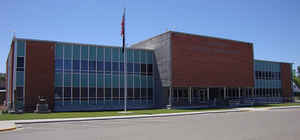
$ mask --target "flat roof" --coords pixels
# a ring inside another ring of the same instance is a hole
[[[256,61],[268,62],[275,63],[282,63],[293,64],[295,63],[285,62],[275,61],[265,60],[257,59],[253,59]]]

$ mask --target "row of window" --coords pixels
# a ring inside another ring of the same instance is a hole
[[[24,57],[17,57],[17,62],[16,71],[24,71]]]
[[[112,88],[124,87],[124,75],[109,75],[97,74],[99,75],[93,74],[83,74],[59,73],[55,73],[55,86],[58,87],[62,86],[67,87],[103,87],[107,88],[114,87]],[[153,87],[153,77],[151,76],[128,75],[127,80],[127,84],[128,88],[133,87],[149,88]]]
[[[277,97],[281,96],[282,90],[281,88],[259,88],[255,89],[255,96],[258,97],[275,97],[273,96]]]
[[[80,60],[85,60],[112,61],[122,61],[123,59],[123,52],[122,54],[121,48],[109,48],[90,46],[85,46],[79,47],[81,46],[74,45],[74,47],[71,46],[65,46],[67,45],[68,44],[56,44],[55,58],[62,59],[62,58],[69,59]],[[152,59],[153,55],[153,52],[144,50],[139,50],[127,49],[127,58],[128,62],[143,63],[151,64],[153,63]]]
[[[84,73],[88,72],[93,73],[97,72],[101,72],[105,71],[106,73],[110,73],[111,71],[116,72],[123,72],[124,70],[124,63],[116,62],[105,62],[99,61],[101,62],[82,60],[64,60],[59,59],[55,60],[55,70],[58,72],[64,71],[69,72],[80,72]],[[153,71],[153,65],[151,64],[145,64],[131,63],[127,63],[127,72],[130,73],[139,73],[143,74],[152,75]]]
[[[64,100],[77,99],[86,100],[90,99],[107,100],[123,100],[124,98],[124,88],[97,88],[97,91],[96,88],[72,88],[66,87],[64,88],[60,87],[56,87],[55,90],[55,100]],[[151,88],[128,88],[127,91],[127,98],[130,100],[152,100],[153,96],[153,89]]]
[[[265,80],[280,80],[280,72],[276,72],[262,71],[255,71],[255,73],[256,79]]]

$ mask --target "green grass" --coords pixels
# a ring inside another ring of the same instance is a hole
[[[147,110],[130,110],[131,113],[123,114],[125,113],[118,113],[121,111],[109,111],[89,112],[62,112],[43,114],[34,113],[14,114],[1,114],[0,116],[0,120],[21,120],[40,119],[45,119],[64,118],[72,118],[91,117],[96,117],[115,116],[134,115],[147,115],[156,114],[171,113],[190,112],[204,111],[219,110],[225,110],[223,109],[170,109],[172,110],[164,109],[151,109]]]
[[[131,113],[126,114],[118,113],[121,111],[109,111],[89,112],[60,112],[56,113],[40,114],[34,113],[14,114],[0,114],[0,120],[21,120],[40,119],[44,119],[65,118],[71,118],[92,117],[97,117],[114,116],[135,115],[147,115],[156,114],[171,113],[192,112],[207,111],[220,110],[224,110],[224,108],[209,108],[207,109],[169,109],[171,110],[165,109],[159,109],[139,110],[130,110]],[[268,107],[289,106],[300,106],[300,103],[285,103],[281,104],[273,104],[258,106],[253,106],[258,108],[263,107]]]

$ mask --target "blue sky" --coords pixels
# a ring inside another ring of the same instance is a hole
[[[127,6],[127,15],[126,19],[127,25],[127,41],[129,45],[164,32],[168,29],[171,30],[224,38],[249,42],[254,43],[254,53],[255,59],[263,59],[275,61],[285,61],[295,63],[295,65],[300,65],[300,49],[299,44],[300,26],[300,0],[294,0],[224,0],[186,0],[182,1],[168,0],[126,0],[113,0],[109,1],[91,0],[51,0],[47,1],[33,0],[4,0],[0,2],[0,72],[5,72],[5,64],[13,34],[12,31],[16,32],[16,36],[22,38],[26,38],[95,44],[112,45],[121,46],[120,27],[123,6]]]

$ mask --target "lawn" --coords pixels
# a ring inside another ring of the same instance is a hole
[[[225,110],[223,109],[169,109],[171,110],[165,109],[151,109],[147,110],[130,110],[131,113],[123,114],[125,113],[118,113],[121,111],[109,111],[89,112],[60,112],[44,114],[31,113],[17,114],[1,114],[0,116],[0,120],[21,120],[40,119],[45,119],[64,118],[73,118],[92,117],[96,117],[115,116],[134,115],[147,115],[156,114],[171,113],[190,112],[204,111],[217,110]]]
[[[156,114],[170,113],[191,112],[209,111],[220,110],[224,110],[224,108],[206,108],[204,109],[169,109],[171,110],[165,109],[159,109],[139,110],[131,110],[132,113],[125,114],[123,113],[118,113],[121,111],[109,111],[89,112],[60,112],[44,114],[31,113],[17,114],[0,114],[0,120],[21,120],[40,119],[44,119],[65,118],[71,118],[92,117],[97,117],[114,116],[135,115],[144,115],[149,114],[147,115]],[[258,106],[253,106],[258,108],[263,107],[269,107],[290,106],[300,106],[300,103],[285,103],[281,104],[273,104]]]

